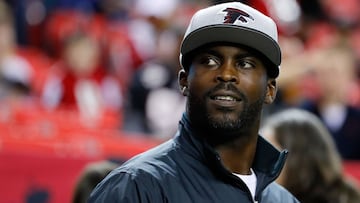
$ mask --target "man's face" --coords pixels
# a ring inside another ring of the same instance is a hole
[[[189,118],[194,126],[209,130],[210,132],[219,131],[233,133],[238,133],[258,125],[261,113],[262,105],[266,101],[269,88],[273,90],[272,95],[276,92],[275,82],[271,83],[268,81],[266,70],[262,61],[253,54],[242,48],[230,46],[213,46],[202,50],[193,60],[190,68],[184,83],[188,90],[185,94],[188,96],[187,111]]]

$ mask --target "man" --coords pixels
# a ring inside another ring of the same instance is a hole
[[[264,103],[269,104],[274,100],[276,93],[276,83],[275,79],[278,75],[281,56],[279,46],[277,42],[277,31],[275,23],[270,19],[256,10],[241,3],[237,2],[220,4],[198,11],[193,17],[182,42],[180,60],[183,68],[178,75],[181,92],[187,97],[186,109],[180,122],[178,132],[174,138],[149,151],[137,156],[112,172],[94,190],[90,198],[90,202],[153,202],[186,203],[190,202],[203,203],[211,202],[226,203],[234,202],[291,203],[298,202],[290,193],[273,181],[277,178],[284,164],[287,151],[280,152],[258,135],[262,107]]]

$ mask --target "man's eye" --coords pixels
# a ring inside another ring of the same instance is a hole
[[[217,60],[212,57],[208,56],[204,56],[200,58],[199,63],[203,65],[210,66],[216,66],[218,64]]]
[[[238,62],[238,66],[241,68],[248,69],[253,68],[255,67],[254,63],[248,60],[241,60]]]

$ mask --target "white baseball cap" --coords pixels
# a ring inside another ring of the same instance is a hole
[[[254,49],[261,53],[273,64],[269,69],[269,74],[273,77],[277,77],[279,73],[279,68],[281,61],[281,51],[278,42],[278,38],[277,27],[275,23],[272,19],[251,7],[239,2],[231,2],[227,3],[219,4],[197,11],[192,18],[183,38],[180,53],[180,64],[184,67],[186,59],[189,53],[209,43],[222,42],[240,44]]]

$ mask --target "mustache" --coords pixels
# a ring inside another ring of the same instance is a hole
[[[236,86],[231,83],[220,83],[213,88],[209,90],[206,94],[206,96],[210,97],[212,95],[216,92],[220,90],[224,90],[231,91],[238,95],[239,98],[243,101],[247,101],[247,99],[244,93],[241,92]]]

